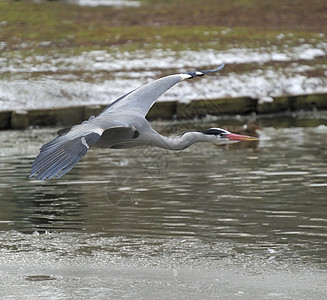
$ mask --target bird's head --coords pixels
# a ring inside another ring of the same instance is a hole
[[[209,141],[213,142],[217,144],[229,144],[241,141],[257,141],[258,139],[259,138],[243,135],[235,134],[228,131],[224,129],[218,128],[211,128],[200,132],[203,136],[204,139],[209,142]]]

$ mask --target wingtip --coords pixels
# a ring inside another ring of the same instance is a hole
[[[198,71],[204,74],[208,74],[213,73],[219,71],[220,71],[225,67],[225,63],[221,63],[223,64],[220,64],[217,68],[208,70]]]
[[[219,65],[217,69],[217,71],[221,71],[225,66],[225,63],[223,63]]]
[[[225,67],[225,63],[221,63],[217,68],[208,70],[204,70],[198,71],[188,72],[183,74],[185,77],[182,79],[188,79],[193,78],[199,76],[205,76],[203,75],[208,74],[220,71]]]

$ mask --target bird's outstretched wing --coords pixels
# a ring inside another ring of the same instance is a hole
[[[36,175],[36,179],[42,180],[47,179],[52,179],[56,174],[58,178],[70,171],[74,166],[86,153],[89,147],[95,143],[100,137],[99,133],[89,132],[83,135],[70,140],[66,135],[62,135],[47,143],[40,148],[40,152],[39,154],[33,163],[30,178]]]
[[[97,117],[93,117],[79,125],[64,129],[58,132],[59,136],[42,146],[39,154],[33,163],[30,178],[34,176],[41,180],[53,178],[55,175],[58,178],[70,171],[74,166],[86,153],[88,148],[98,143],[98,147],[120,147],[127,146],[120,141],[127,139],[137,138],[139,134],[134,127],[119,120],[119,116],[126,115],[140,116],[144,118],[157,98],[174,85],[183,80],[188,79],[221,70],[224,66],[223,64],[215,69],[203,71],[197,71],[167,76],[152,82],[144,86],[132,91],[121,97],[112,103]],[[105,138],[101,139],[103,133]]]
[[[42,146],[39,154],[33,162],[30,177],[36,176],[36,179],[43,180],[52,178],[56,176],[59,178],[71,170],[75,165],[86,153],[88,149],[99,141],[103,133],[113,131],[112,135],[114,138],[114,134],[119,128],[119,132],[124,135],[126,130],[126,135],[129,136],[132,134],[134,129],[127,124],[119,122],[109,122],[110,124],[104,128],[104,126],[96,126],[97,124],[88,121],[86,122],[75,126],[70,129],[64,130],[58,132],[59,136]]]
[[[172,75],[167,76],[156,80],[130,92],[119,98],[110,104],[101,114],[105,114],[109,113],[113,111],[124,111],[128,110],[143,117],[145,117],[148,112],[156,100],[165,92],[176,84],[184,80],[222,70],[225,64],[221,64],[218,68],[210,70],[196,71]]]

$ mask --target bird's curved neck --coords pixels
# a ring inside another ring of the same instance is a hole
[[[179,137],[173,138],[165,137],[159,134],[157,134],[156,139],[152,140],[151,144],[154,146],[166,149],[173,150],[182,150],[188,147],[194,143],[197,142],[205,141],[202,134],[198,132],[188,132]]]

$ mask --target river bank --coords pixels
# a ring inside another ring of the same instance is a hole
[[[150,120],[171,120],[200,119],[209,116],[213,116],[219,118],[232,118],[236,116],[251,116],[264,117],[270,115],[296,114],[298,112],[312,112],[314,114],[322,110],[327,110],[327,94],[315,94],[309,95],[288,96],[262,99],[255,99],[248,97],[195,100],[185,103],[175,101],[157,102],[153,106],[146,117]],[[16,110],[0,111],[0,130],[5,129],[26,129],[30,127],[57,126],[71,126],[80,123],[93,115],[98,115],[107,105],[82,105],[80,106],[63,107],[47,109]],[[318,116],[317,120],[311,120],[312,126],[319,125],[320,119]]]
[[[322,109],[326,106],[323,94],[327,93],[327,70],[326,16],[321,13],[326,5],[319,0],[309,4],[302,0],[296,6],[278,1],[268,5],[256,0],[246,1],[232,1],[227,4],[223,1],[191,1],[186,8],[183,1],[139,1],[140,5],[136,7],[87,7],[69,4],[59,1],[41,2],[0,0],[0,108],[2,119],[0,128],[23,128],[27,126],[64,124],[78,122],[97,112],[123,94],[160,77],[176,73],[212,68],[223,62],[227,65],[219,74],[180,84],[163,95],[153,108],[149,117],[168,119],[174,116],[185,117],[185,105],[189,110],[196,109],[197,113],[187,112],[191,117],[206,114],[218,115],[223,114],[273,113],[284,111]],[[22,120],[26,115],[40,115],[42,120],[14,121],[16,115]],[[63,121],[65,114],[71,122]],[[319,96],[294,96],[319,94]],[[74,113],[76,117],[71,117],[70,111]],[[310,22],[306,18],[310,14]]]

